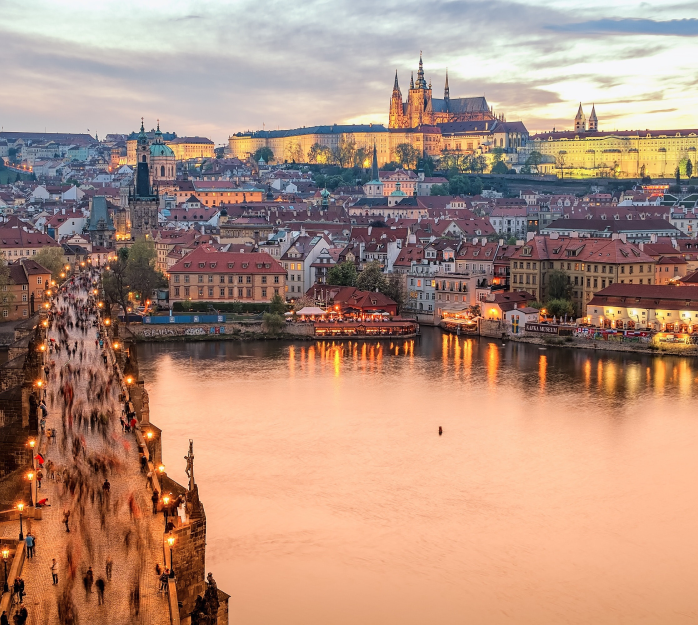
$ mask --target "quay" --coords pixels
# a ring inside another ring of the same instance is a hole
[[[3,585],[0,607],[10,622],[73,625],[79,622],[169,625],[209,623],[228,624],[228,597],[205,571],[206,517],[194,477],[193,440],[185,457],[188,484],[183,486],[170,479],[162,460],[161,430],[151,423],[148,395],[138,376],[137,363],[128,341],[120,338],[118,325],[103,316],[99,301],[98,274],[92,271],[73,278],[60,287],[45,311],[17,326],[7,361],[0,369],[0,566]]]

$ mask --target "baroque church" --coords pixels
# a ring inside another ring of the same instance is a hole
[[[443,100],[432,98],[432,89],[431,82],[427,84],[424,73],[421,51],[416,84],[412,75],[410,82],[407,102],[403,102],[402,94],[399,86],[397,70],[395,76],[394,86],[391,99],[389,117],[389,128],[413,128],[423,125],[433,125],[451,122],[478,121],[494,121],[499,119],[488,105],[485,97],[451,98],[447,72],[446,74]]]
[[[134,183],[129,190],[128,201],[132,235],[136,236],[158,226],[158,212],[163,207],[157,184],[160,180],[174,179],[176,171],[175,156],[171,148],[164,143],[160,129],[158,125],[154,140],[150,143],[144,129],[143,119],[137,141],[137,164],[134,179]]]

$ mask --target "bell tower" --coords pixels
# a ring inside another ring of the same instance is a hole
[[[586,119],[583,111],[581,101],[580,103],[578,112],[575,118],[574,126],[575,132],[586,132]]]

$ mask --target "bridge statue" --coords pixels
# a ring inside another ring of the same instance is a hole
[[[189,441],[189,446],[188,455],[183,458],[187,461],[187,465],[185,470],[186,474],[189,479],[188,490],[191,491],[194,489],[195,482],[194,481],[194,471],[193,467],[194,463],[193,441],[191,438]]]

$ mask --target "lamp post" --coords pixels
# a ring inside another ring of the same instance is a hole
[[[162,497],[163,503],[163,510],[165,522],[165,530],[167,530],[168,512],[168,508],[170,500],[170,496],[166,495]]]
[[[33,471],[31,471],[26,475],[30,483],[30,497],[32,505],[36,506],[36,502],[37,498],[36,496],[34,484],[36,480],[34,479],[35,475]]]
[[[7,571],[7,563],[9,555],[9,550],[6,546],[2,550],[2,554],[4,565],[4,580],[3,593],[8,593],[9,591]]]
[[[19,539],[20,541],[24,540],[23,530],[22,519],[22,512],[24,508],[24,504],[20,502],[17,506],[19,513],[20,528]]]
[[[167,540],[168,543],[170,547],[170,573],[169,577],[174,578],[175,576],[173,564],[173,546],[175,542],[175,540],[174,536],[170,535]]]

